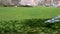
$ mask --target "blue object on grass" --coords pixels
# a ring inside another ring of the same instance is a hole
[[[46,21],[45,22],[45,23],[49,22],[50,23],[59,22],[60,20],[48,20]]]
[[[59,15],[55,17],[50,20],[45,21],[45,23],[49,22],[50,23],[59,22],[60,20],[59,21],[60,15]]]

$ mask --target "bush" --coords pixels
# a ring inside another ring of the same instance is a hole
[[[30,33],[34,34],[34,32],[37,34],[41,32],[42,33],[46,33],[44,34],[48,33],[49,34],[49,33],[53,34],[56,33],[56,30],[58,34],[60,30],[60,22],[54,23],[45,23],[43,22],[49,19],[26,19],[22,21],[16,20],[4,21],[0,21],[0,34],[4,34],[4,33],[8,34],[8,33],[12,34],[16,33],[14,34],[30,34]]]

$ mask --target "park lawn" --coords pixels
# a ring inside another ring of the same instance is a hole
[[[50,7],[43,7],[37,6],[39,7],[0,7],[0,20],[14,20],[18,19],[16,20],[25,19],[29,19],[33,18],[40,19],[44,19],[51,18],[55,16],[60,15],[60,8]]]
[[[42,7],[38,6],[40,7],[0,7],[0,34],[11,34],[9,33],[14,34],[12,33],[19,34],[17,33],[21,34],[19,33],[28,34],[60,34],[60,22],[54,23],[44,23],[45,20],[49,18],[51,18],[55,16],[60,15],[60,8],[50,7]],[[22,20],[23,19],[27,19],[25,20],[24,20],[20,22],[20,20]],[[36,19],[31,19],[34,18]],[[2,21],[5,20],[7,21]],[[9,20],[9,21],[8,22],[8,20]]]

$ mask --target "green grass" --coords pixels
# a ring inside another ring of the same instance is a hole
[[[60,15],[60,8],[55,8],[55,7],[0,7],[0,20],[2,20],[2,21],[0,21],[0,34],[4,34],[5,32],[6,34],[13,34],[13,33],[18,34],[19,33],[20,34],[20,31],[21,33],[26,34],[28,33],[28,34],[35,34],[36,33],[36,34],[39,34],[40,33],[40,34],[60,34],[60,22],[57,22],[57,23],[44,23],[45,20],[47,20],[48,18],[51,18],[55,16]],[[20,19],[27,19],[20,22]],[[3,21],[3,20],[6,20],[6,21]],[[33,17],[34,19],[32,19]],[[7,21],[8,19],[9,21]]]
[[[60,15],[60,8],[50,7],[0,7],[0,20],[14,20],[19,19],[17,20],[24,19],[32,19],[30,18],[42,19],[51,18],[57,15]]]

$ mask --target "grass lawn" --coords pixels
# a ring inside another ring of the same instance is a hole
[[[10,20],[11,19],[12,20],[17,19],[21,20],[19,19],[25,19],[38,18],[36,19],[40,18],[38,19],[44,19],[53,17],[57,15],[60,15],[60,8],[48,7],[0,7],[0,20]]]
[[[50,7],[43,7],[37,6],[39,7],[0,7],[0,21],[1,19],[0,24],[0,34],[6,34],[4,33],[9,34],[21,34],[19,33],[28,34],[60,34],[60,22],[54,23],[44,23],[45,20],[43,19],[46,19],[51,18],[55,16],[60,15],[60,8]],[[23,19],[27,19],[28,20],[24,20],[21,22],[19,21]],[[31,19],[34,18],[36,19]],[[7,21],[4,21],[5,20]],[[8,20],[9,20],[9,21],[8,22]]]

